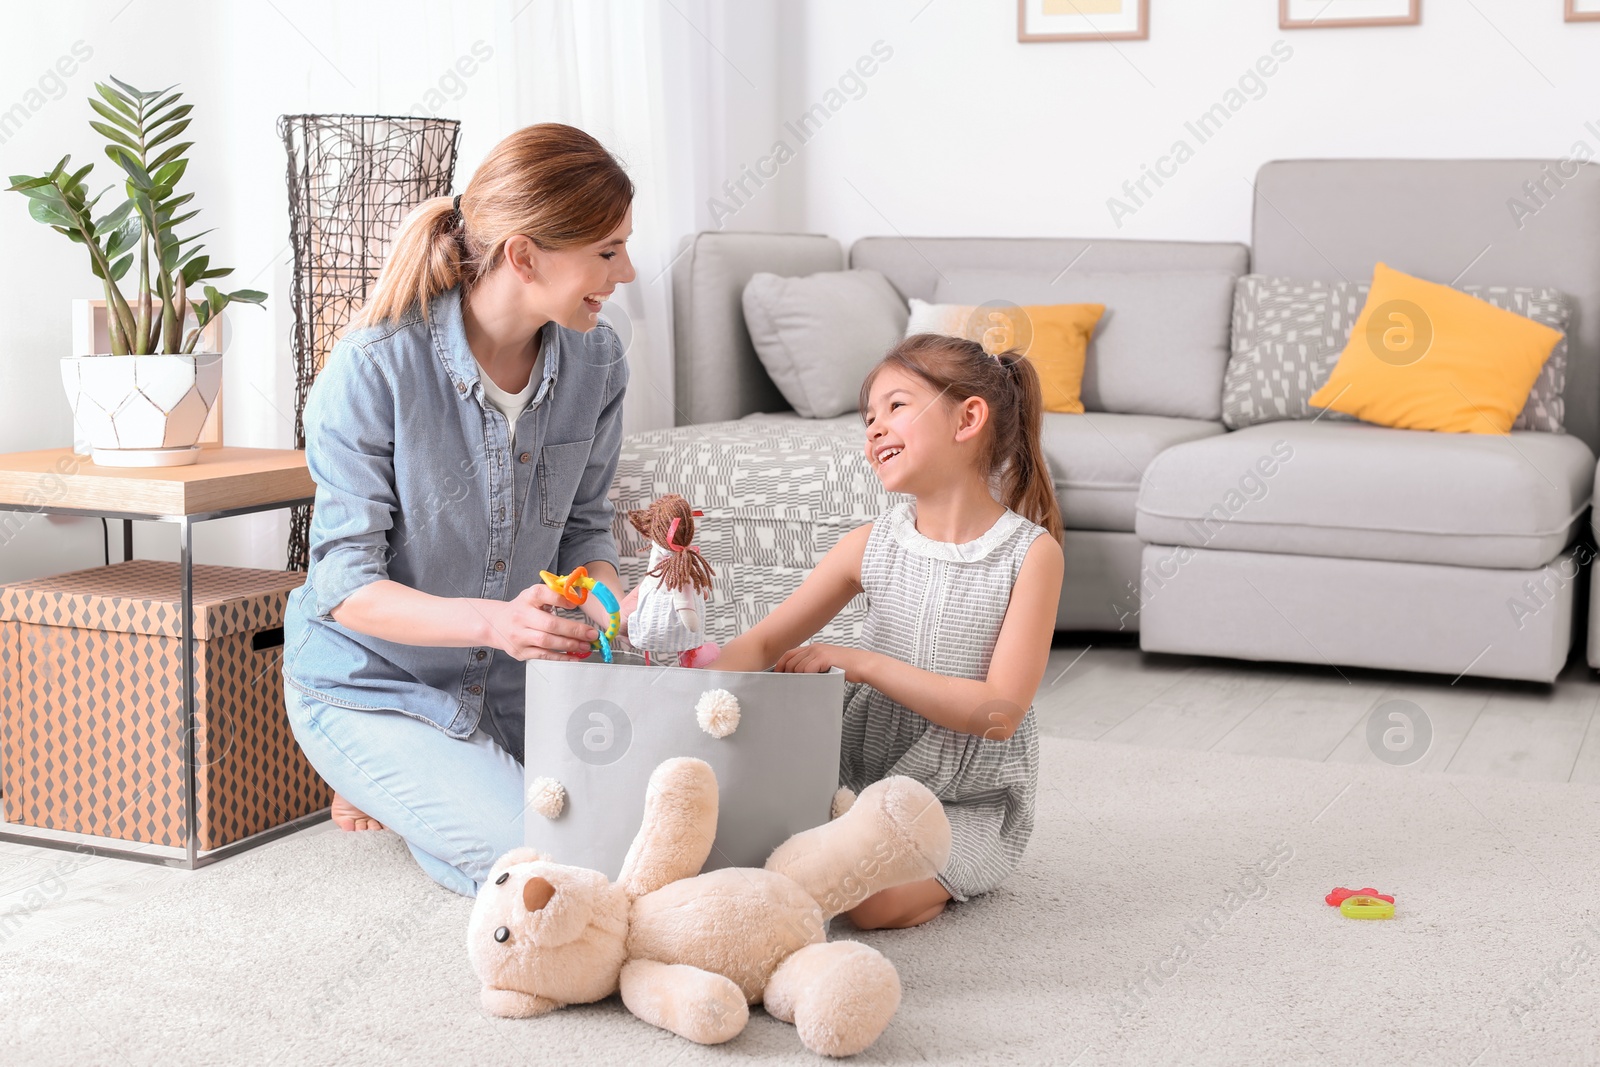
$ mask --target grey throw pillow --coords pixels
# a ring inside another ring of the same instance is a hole
[[[781,393],[798,414],[812,418],[834,417],[857,410],[860,386],[870,371],[903,336],[909,315],[904,300],[882,274],[871,269],[819,273],[803,277],[784,277],[769,273],[756,273],[742,291],[745,319],[756,353]]]
[[[1355,421],[1351,416],[1310,406],[1308,400],[1327,380],[1364,305],[1370,286],[1364,283],[1304,281],[1247,274],[1238,279],[1234,299],[1231,350],[1223,392],[1223,423],[1232,429],[1269,421],[1320,418],[1331,421]],[[1512,429],[1563,433],[1567,343],[1563,335],[1540,372]],[[1466,285],[1460,290],[1492,304],[1565,332],[1572,314],[1571,301],[1556,289]]]

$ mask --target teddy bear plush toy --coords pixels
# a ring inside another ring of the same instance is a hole
[[[820,1055],[850,1056],[872,1045],[896,1012],[901,993],[897,970],[879,951],[857,941],[826,941],[826,921],[883,889],[933,876],[948,862],[952,834],[940,802],[929,789],[908,777],[890,777],[867,787],[839,818],[795,835],[775,850],[762,868],[726,868],[701,874],[717,830],[718,788],[712,767],[697,758],[675,758],[658,765],[648,784],[643,821],[615,882],[593,870],[560,864],[530,848],[514,849],[498,860],[476,900],[468,931],[469,957],[482,983],[482,1004],[490,1014],[530,1018],[569,1004],[598,1001],[619,990],[625,1007],[645,1021],[702,1044],[724,1043],[744,1030],[751,1005],[763,1004],[769,1015],[795,1025],[803,1045]]]

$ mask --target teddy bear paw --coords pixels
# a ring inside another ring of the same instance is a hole
[[[786,959],[773,974],[762,996],[769,1016],[794,1024],[803,1045],[816,1054],[833,1057],[851,1056],[866,1049],[883,1033],[900,1005],[901,985],[894,965],[877,950],[859,942],[843,941],[808,944]]]
[[[833,797],[831,804],[830,819],[837,819],[849,811],[856,801],[857,797],[856,793],[848,788],[840,786]]]

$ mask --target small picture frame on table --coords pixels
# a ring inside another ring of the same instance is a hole
[[[1600,21],[1600,0],[1565,0],[1564,19],[1568,22]]]
[[[1148,16],[1148,0],[1018,0],[1018,41],[1023,43],[1042,42],[1147,40],[1149,35]]]
[[[1279,0],[1279,23],[1281,29],[1342,28],[1416,25],[1420,23],[1421,0]]]

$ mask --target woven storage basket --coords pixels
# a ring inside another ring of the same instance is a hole
[[[0,776],[7,822],[180,848],[184,844],[180,571],[176,563],[138,560],[0,587]],[[198,847],[210,850],[326,807],[331,795],[300,752],[287,721],[282,678],[282,620],[287,595],[305,579],[301,573],[197,565],[194,569]]]

